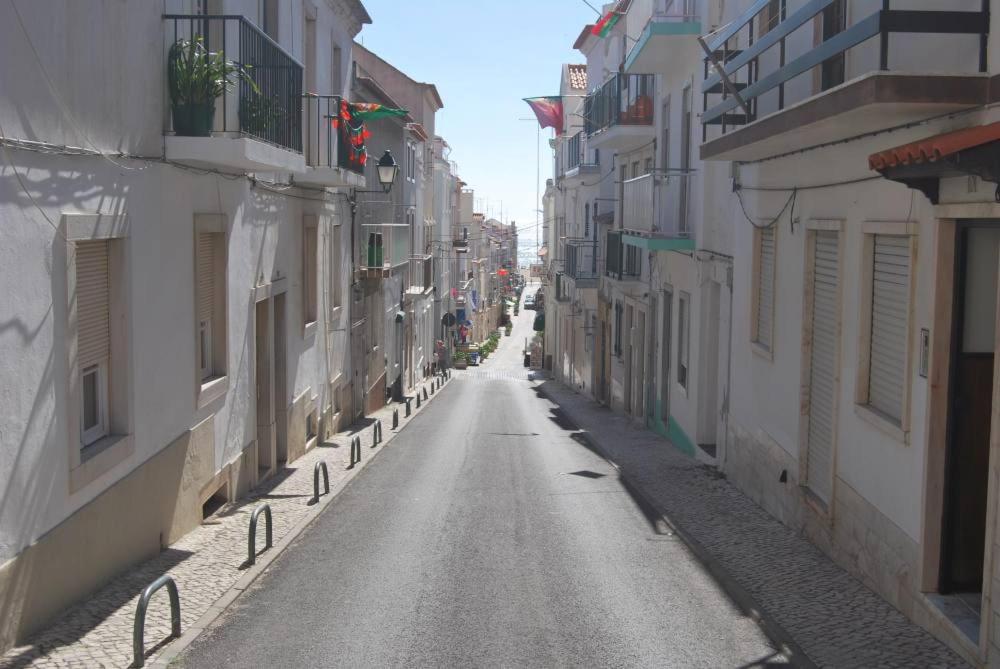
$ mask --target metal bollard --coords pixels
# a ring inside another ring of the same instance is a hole
[[[422,391],[423,393],[423,399],[426,401],[428,398],[427,388],[425,386]]]
[[[433,395],[435,391],[435,384],[432,380],[432,382],[430,385],[430,394]]]
[[[411,414],[411,398],[407,397],[405,401],[406,402],[405,415],[408,418]],[[418,401],[419,399],[419,394],[418,396]]]
[[[376,447],[382,440],[382,423],[380,419],[376,419],[373,428],[373,439],[372,448]]]
[[[255,564],[256,552],[256,531],[259,515],[263,512],[265,516],[266,526],[266,537],[265,550],[271,547],[273,538],[272,529],[272,516],[269,504],[262,504],[255,508],[251,516],[249,524],[248,547],[248,564],[251,565]]]
[[[320,495],[319,488],[319,474],[322,469],[324,484],[324,494],[329,494],[329,478],[327,466],[324,460],[316,463],[314,470],[314,495],[308,504],[314,504],[318,503]]]
[[[399,424],[399,413],[398,408],[394,408],[393,412],[392,429],[394,430],[398,428]]]
[[[177,638],[181,636],[181,625],[180,606],[178,590],[175,581],[168,575],[162,575],[151,584],[144,589],[137,604],[133,633],[133,648],[134,658],[133,667],[143,667],[145,662],[144,651],[144,632],[146,611],[150,600],[153,594],[162,587],[166,586],[168,590],[171,613],[171,638]]]
[[[416,400],[416,408],[420,409],[421,405],[421,396],[419,392],[418,392]]]
[[[348,469],[352,468],[357,464],[361,462],[361,439],[359,435],[352,438],[351,444],[350,463]]]

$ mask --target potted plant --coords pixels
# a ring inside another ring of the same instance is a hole
[[[467,369],[468,363],[468,355],[463,351],[457,351],[454,356],[454,365],[456,369]]]
[[[254,92],[259,94],[259,89],[249,74],[247,67],[226,59],[222,52],[211,52],[205,47],[203,37],[198,35],[193,40],[179,39],[171,46],[168,56],[168,85],[174,130],[177,135],[190,136],[209,136],[212,129],[216,100],[240,80],[248,82]]]
[[[512,330],[512,324],[508,323],[505,327],[505,332],[506,336],[511,336]]]

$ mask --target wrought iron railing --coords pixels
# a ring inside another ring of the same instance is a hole
[[[953,11],[946,8],[952,5],[951,0],[938,0],[942,10],[890,9],[890,0],[882,0],[882,8],[849,23],[844,0],[811,0],[786,6],[787,0],[780,0],[777,10],[769,0],[755,0],[744,13],[711,36],[706,45],[730,82],[728,87],[710,59],[706,58],[702,87],[704,111],[702,121],[706,134],[708,125],[721,125],[724,134],[729,126],[741,125],[800,101],[802,96],[786,100],[785,83],[816,68],[820,68],[819,88],[825,90],[874,70],[889,71],[891,63],[908,72],[955,70],[949,63],[959,62],[964,49],[969,49],[969,61],[977,63],[978,72],[986,72],[989,14],[987,5],[980,11]],[[894,54],[889,36],[914,33],[958,36],[929,49],[926,42],[910,42],[911,47]],[[814,46],[815,19],[821,14],[828,23],[841,22],[842,29],[831,28],[818,45]],[[846,60],[846,52],[878,37],[877,55],[863,48],[856,59]],[[762,96],[773,92],[774,101],[768,100],[765,110],[758,107]],[[978,35],[978,40],[965,46],[961,39],[967,35]],[[799,44],[811,45],[803,50],[796,50]],[[709,104],[710,96],[716,96],[715,104]],[[740,44],[742,51],[729,47]]]
[[[644,74],[615,74],[596,91],[587,97],[584,102],[585,131],[590,135],[607,128],[618,125],[653,125],[653,111],[654,75]]]
[[[214,134],[249,136],[297,152],[302,152],[302,94],[303,66],[277,43],[244,16],[236,15],[190,15],[168,14],[163,17],[165,21],[165,47],[168,52],[173,45],[183,40],[202,40],[206,49],[213,53],[222,53],[226,59],[235,62],[246,70],[250,79],[242,78],[214,101],[210,131]],[[168,124],[168,131],[175,132],[172,119]]]
[[[339,119],[342,101],[341,96],[308,94],[303,97],[304,143],[306,162],[307,166],[329,168],[338,167],[346,169],[358,174],[364,174],[364,168],[358,160],[349,160],[349,141],[347,137],[347,123]]]

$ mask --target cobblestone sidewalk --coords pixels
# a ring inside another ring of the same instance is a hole
[[[711,467],[701,464],[671,447],[668,441],[651,432],[635,427],[629,420],[549,380],[535,390],[558,405],[552,409],[552,419],[577,428],[619,467],[626,487],[637,492],[639,506],[652,505],[681,535],[698,543],[701,551],[765,613],[764,619],[774,622],[816,666],[837,668],[966,667],[961,658],[824,555],[820,550],[761,509]]]
[[[114,579],[87,601],[68,609],[52,626],[0,657],[0,669],[29,667],[64,668],[128,667],[133,663],[132,636],[135,609],[141,590],[164,573],[174,577],[180,593],[182,633],[189,629],[246,574],[248,524],[251,513],[259,503],[266,502],[272,508],[274,545],[323,507],[307,505],[313,493],[313,472],[316,462],[326,461],[334,494],[394,437],[391,420],[393,408],[399,408],[400,430],[420,412],[412,402],[413,416],[405,418],[405,404],[390,405],[317,447],[253,491],[249,497],[228,506],[153,559]],[[166,645],[170,629],[170,611],[165,591],[153,597],[148,609],[145,634],[148,666]],[[358,433],[362,438],[362,465],[348,470],[351,438]],[[383,420],[384,442],[373,450],[371,425],[375,419]],[[257,546],[260,551],[264,545],[264,519],[259,520]],[[420,386],[430,392],[430,380]]]

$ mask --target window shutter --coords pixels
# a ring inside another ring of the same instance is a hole
[[[875,235],[871,318],[872,324],[869,369],[869,405],[898,424],[902,424],[910,283],[910,239],[904,236]]]
[[[809,487],[821,500],[829,502],[831,497],[833,436],[835,419],[836,391],[835,373],[838,341],[839,247],[839,234],[832,231],[819,231],[815,233],[814,272],[812,291],[812,338],[810,350],[810,365],[806,479]]]
[[[215,268],[216,236],[212,233],[198,233],[197,263],[198,281],[198,321],[211,321],[213,316],[215,296]]]
[[[768,350],[772,349],[772,332],[774,301],[775,255],[775,226],[760,229],[759,268],[756,323],[757,329],[756,342]]]
[[[304,315],[306,323],[316,321],[317,315],[317,226],[305,226],[304,231],[304,256],[303,260],[304,276],[303,293],[305,302]]]
[[[78,364],[81,369],[108,359],[110,355],[110,310],[109,241],[104,240],[80,242],[76,243],[77,307],[78,335]]]

